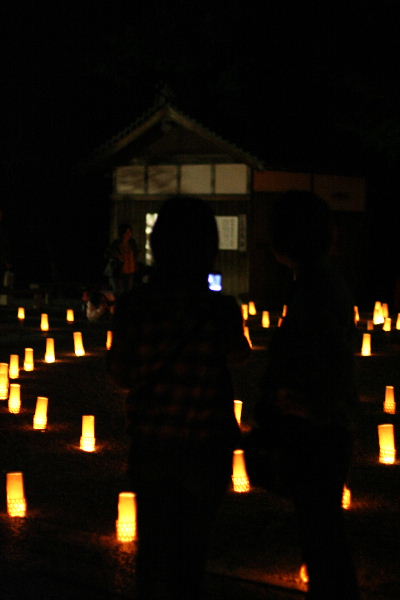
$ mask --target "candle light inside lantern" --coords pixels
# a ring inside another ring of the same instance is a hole
[[[136,496],[133,492],[120,492],[118,500],[118,520],[116,521],[117,539],[121,542],[131,542],[137,539]]]
[[[66,312],[66,321],[70,323],[74,322],[74,310],[69,308]]]
[[[355,305],[354,308],[354,322],[356,326],[359,323],[360,319],[358,306]]]
[[[400,330],[400,313],[398,313],[396,323],[396,330]]]
[[[351,492],[349,488],[345,485],[344,486],[342,496],[342,508],[346,510],[350,509],[351,503]]]
[[[232,476],[233,490],[238,493],[247,493],[250,489],[250,484],[246,468],[245,460],[244,451],[240,449],[236,449],[233,454],[233,471]]]
[[[33,348],[25,348],[24,363],[24,370],[27,371],[33,371],[34,369],[34,352]]]
[[[389,317],[389,311],[388,304],[386,303],[382,303],[382,315],[384,319]]]
[[[7,474],[7,481],[6,485],[7,493],[7,512],[10,517],[25,517],[26,513],[26,502],[24,490],[23,475],[21,472],[12,472]]]
[[[21,322],[24,321],[25,317],[25,308],[23,307],[19,307],[18,309],[17,316],[18,318]]]
[[[373,321],[374,325],[376,325],[383,324],[384,320],[382,305],[381,301],[376,301],[374,306],[373,317]]]
[[[0,400],[5,400],[8,398],[9,380],[9,367],[8,363],[0,363]]]
[[[249,328],[248,326],[244,326],[244,335],[248,341],[250,348],[252,348],[252,342],[250,336]]]
[[[9,379],[18,379],[19,375],[19,355],[15,354],[11,354],[13,355],[10,355],[9,370]]]
[[[385,464],[393,464],[396,459],[396,452],[394,440],[394,428],[393,424],[382,424],[378,425],[379,447],[380,449],[379,462]]]
[[[234,411],[235,417],[239,426],[241,425],[241,419],[243,402],[240,400],[234,400]]]
[[[95,451],[95,417],[92,415],[83,415],[82,418],[82,434],[80,440],[80,449],[87,452],[91,452]]]
[[[265,328],[269,328],[270,326],[270,318],[269,311],[263,311],[262,314],[262,327]]]
[[[362,347],[361,352],[362,356],[370,356],[371,354],[371,334],[365,333],[363,335]]]
[[[287,316],[287,311],[288,309],[286,303],[284,306],[283,304],[282,315],[281,315],[283,318]]]
[[[300,568],[299,575],[300,579],[302,583],[307,584],[309,583],[309,578],[308,571],[307,567],[305,563],[303,563]]]
[[[48,338],[47,337],[46,342],[45,362],[50,363],[56,362],[55,361],[55,353],[54,338]]]
[[[82,333],[80,332],[75,332],[73,333],[74,343],[74,347],[75,355],[77,356],[81,356],[85,355],[85,351],[84,349],[82,337]]]
[[[49,329],[49,325],[48,314],[44,313],[42,313],[41,316],[41,324],[40,326],[42,331],[48,331]]]
[[[373,320],[367,320],[367,329],[368,331],[372,331],[374,328],[374,324]]]
[[[383,330],[386,331],[391,331],[391,318],[387,317],[384,318]]]
[[[394,414],[396,414],[396,406],[394,390],[394,386],[386,386],[385,391],[385,398],[384,405],[383,409],[385,413]]]
[[[249,313],[249,309],[248,304],[242,304],[241,307],[242,313],[242,317],[244,321],[247,321],[248,319]]]
[[[248,309],[249,315],[254,316],[257,314],[256,306],[254,301],[250,301],[249,304]]]
[[[109,331],[107,331],[106,345],[106,349],[109,350],[111,349],[113,340],[113,333],[110,329]]]
[[[278,326],[279,329],[283,324],[284,320],[284,317],[279,317],[277,326]]]
[[[33,422],[33,428],[42,430],[46,429],[47,422],[47,418],[48,398],[39,396],[38,395],[37,400],[36,407]]]
[[[17,414],[20,412],[21,403],[20,392],[20,384],[10,383],[10,389],[8,403],[8,408],[10,413]]]

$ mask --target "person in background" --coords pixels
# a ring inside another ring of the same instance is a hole
[[[119,295],[132,289],[135,279],[135,275],[138,269],[138,249],[137,244],[133,236],[131,227],[127,224],[121,224],[118,229],[118,238],[112,242],[107,249],[105,254],[107,261],[105,274],[108,278],[112,290]]]
[[[84,289],[82,295],[82,307],[85,315],[89,322],[95,322],[106,319],[112,315],[114,311],[115,301],[115,296],[113,292],[109,290],[102,290],[92,288],[94,289]]]
[[[151,244],[155,263],[148,280],[117,300],[114,322],[113,346],[108,354],[109,369],[115,381],[127,391],[127,415],[131,440],[130,461],[130,477],[138,502],[138,522],[137,591],[139,599],[166,600],[199,600],[205,569],[208,541],[213,522],[231,477],[233,451],[239,443],[240,431],[233,410],[233,393],[230,368],[241,366],[251,352],[243,331],[241,312],[234,298],[208,290],[208,273],[212,271],[218,248],[218,234],[215,219],[209,205],[197,198],[181,196],[169,199],[162,206],[151,236]]]

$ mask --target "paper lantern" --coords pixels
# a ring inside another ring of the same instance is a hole
[[[242,313],[242,317],[244,321],[247,321],[248,319],[249,313],[249,309],[248,304],[242,304],[241,307]]]
[[[391,318],[387,317],[384,318],[383,330],[389,332],[387,331],[391,331]]]
[[[236,449],[233,454],[233,469],[232,478],[233,488],[234,492],[241,493],[245,493],[250,491],[250,484],[246,468],[245,460],[244,451],[240,449]]]
[[[106,349],[109,350],[111,349],[113,340],[113,331],[109,330],[110,331],[107,331],[106,345]]]
[[[82,337],[82,333],[80,332],[75,332],[73,333],[74,343],[74,347],[75,355],[77,356],[81,356],[85,355],[85,351],[84,349]]]
[[[392,414],[396,414],[396,404],[395,400],[394,387],[392,386],[386,386],[385,391],[385,398],[384,405],[383,409],[385,413]]]
[[[309,578],[308,571],[307,567],[305,563],[303,563],[300,568],[299,575],[299,577],[302,583],[307,584],[309,583]]]
[[[18,309],[17,316],[20,321],[21,322],[25,320],[25,308],[23,307],[19,307]]]
[[[34,369],[34,352],[33,348],[25,348],[24,363],[24,370],[27,371],[33,371]]]
[[[247,338],[250,348],[252,348],[252,342],[250,336],[249,328],[248,326],[244,326],[244,336]]]
[[[137,520],[136,495],[131,492],[120,492],[118,500],[118,518],[116,522],[117,539],[121,542],[131,542],[137,539]]]
[[[400,330],[400,313],[398,313],[396,323],[396,330]]]
[[[0,400],[5,400],[8,398],[9,380],[9,367],[8,363],[0,363]]]
[[[256,306],[254,301],[250,301],[249,304],[248,309],[249,315],[254,316],[257,314]]]
[[[389,317],[389,311],[388,304],[386,303],[382,303],[382,314],[384,319]]]
[[[263,311],[262,314],[262,327],[265,328],[269,328],[270,326],[270,318],[269,311]]]
[[[379,447],[380,449],[379,462],[385,464],[393,464],[396,459],[396,452],[394,438],[394,428],[393,424],[382,424],[378,425]]]
[[[371,354],[371,334],[365,333],[363,335],[362,347],[361,352],[362,356],[370,356]]]
[[[234,413],[239,426],[240,426],[241,422],[241,418],[243,402],[240,400],[234,400]]]
[[[342,508],[346,510],[350,509],[351,505],[351,492],[349,488],[345,485],[344,485],[342,497]]]
[[[80,440],[80,449],[87,452],[91,452],[95,451],[95,417],[92,415],[83,415],[82,418],[82,434]]]
[[[48,331],[49,329],[49,323],[48,316],[46,313],[42,313],[41,316],[41,323],[40,327],[42,331]]]
[[[9,370],[9,379],[18,379],[19,375],[19,355],[15,354],[11,354],[13,355],[10,355]]]
[[[287,314],[288,308],[286,304],[284,306],[283,304],[282,315],[281,315],[283,318],[287,316]]]
[[[25,517],[26,513],[26,502],[24,490],[23,475],[21,472],[12,472],[7,474],[7,481],[6,485],[7,495],[7,512],[10,517]]]
[[[354,306],[354,323],[357,325],[359,323],[360,319],[358,306]]]
[[[8,403],[8,408],[10,413],[17,414],[20,412],[21,403],[20,392],[20,384],[10,383],[10,389]]]
[[[46,429],[47,422],[47,418],[48,398],[46,397],[38,396],[37,399],[35,412],[33,422],[33,428],[42,430]]]
[[[279,329],[283,324],[284,320],[284,317],[280,317],[278,320],[278,324],[277,325]]]
[[[373,321],[374,325],[376,325],[383,324],[384,320],[383,312],[382,308],[382,304],[380,301],[376,301],[374,306],[373,317]]]
[[[46,343],[45,362],[47,363],[51,363],[55,362],[55,351],[54,338],[48,338],[46,339]]]
[[[374,329],[374,325],[373,320],[367,320],[367,329],[368,331],[372,331]]]
[[[74,322],[74,310],[69,308],[66,312],[66,320],[69,324],[70,323]]]

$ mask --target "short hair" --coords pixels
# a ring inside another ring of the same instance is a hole
[[[218,251],[218,231],[215,218],[211,207],[204,201],[198,197],[181,195],[168,198],[161,207],[151,235],[151,246],[156,267],[163,271],[185,273],[189,276],[197,276],[211,270],[213,263]]]
[[[131,225],[127,223],[123,223],[118,225],[118,237],[121,238],[122,238],[126,231],[131,230],[132,230]]]
[[[273,207],[271,222],[271,241],[273,249],[276,253],[287,256],[296,262],[304,263],[316,260],[329,253],[332,240],[332,217],[331,212],[326,202],[312,192],[292,190],[282,194]]]

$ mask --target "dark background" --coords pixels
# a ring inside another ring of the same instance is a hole
[[[105,7],[94,2],[57,3],[46,9],[38,3],[2,8],[2,136],[4,155],[1,175],[4,222],[12,239],[16,285],[37,281],[67,280],[96,281],[103,267],[102,255],[108,236],[110,180],[102,176],[84,176],[75,168],[90,152],[138,118],[155,103],[159,90],[167,83],[178,108],[228,140],[264,160],[266,165],[367,176],[368,208],[365,219],[368,242],[365,256],[371,271],[371,296],[391,299],[397,274],[399,217],[397,179],[400,148],[399,86],[399,10],[397,1],[332,3],[309,2],[297,7],[285,2],[248,3],[240,8],[220,3],[166,2],[150,0],[146,2],[109,2]]]

